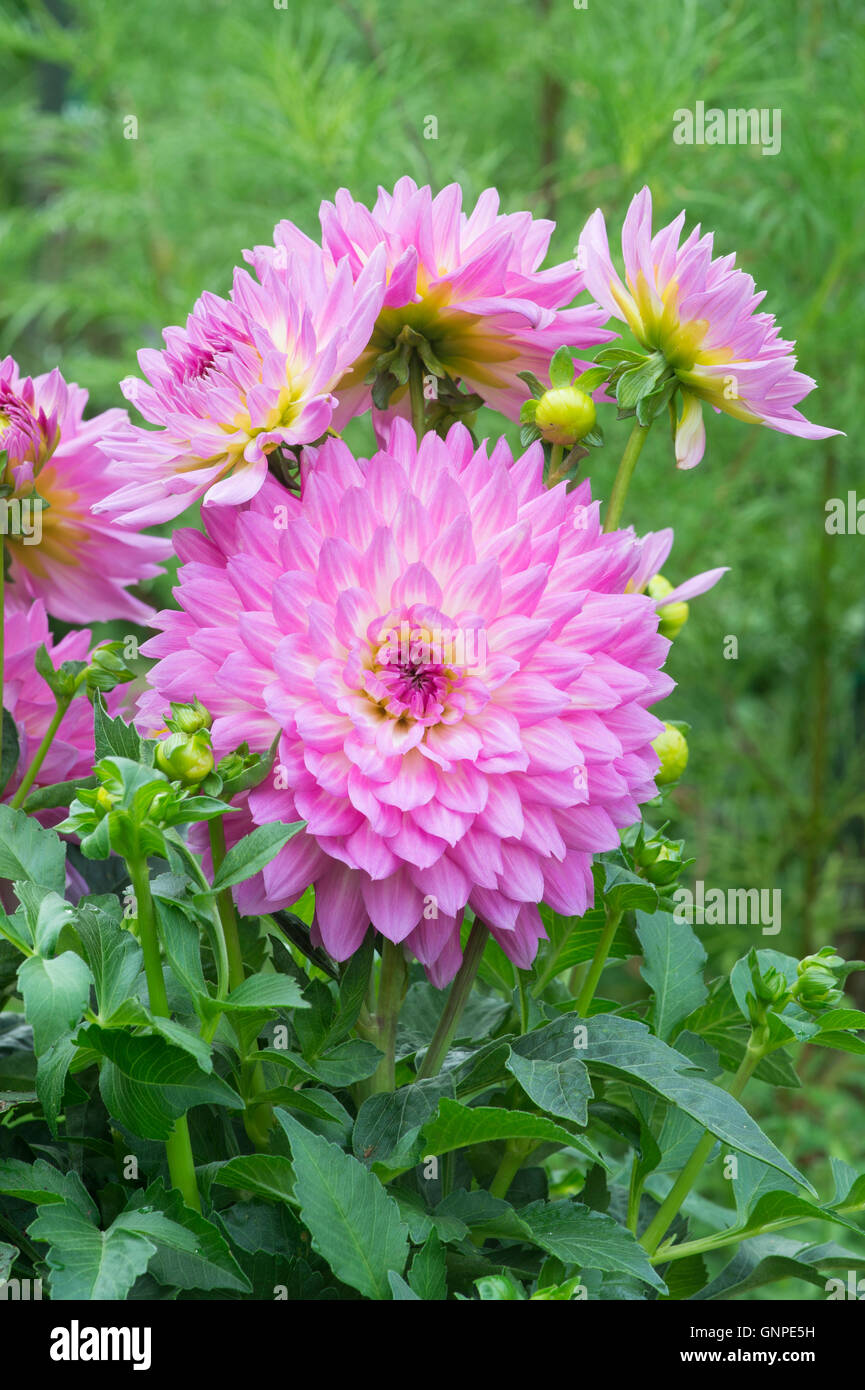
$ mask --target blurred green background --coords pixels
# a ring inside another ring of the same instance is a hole
[[[148,0],[5,2],[0,9],[0,223],[2,347],[33,375],[54,365],[90,389],[94,408],[122,404],[117,380],[136,369],[135,350],[159,344],[162,326],[181,322],[203,288],[226,294],[242,249],[269,239],[274,222],[288,216],[315,236],[318,203],[344,184],[366,202],[405,172],[436,187],[459,179],[469,200],[494,183],[507,210],[526,208],[556,218],[555,259],[571,256],[586,216],[600,204],[614,233],[632,196],[645,181],[653,188],[657,227],[685,206],[752,275],[820,390],[803,405],[808,417],[844,430],[847,437],[812,444],[712,415],[706,459],[695,472],[676,472],[666,430],[658,426],[644,453],[624,516],[642,531],[673,524],[678,539],[666,573],[675,583],[699,569],[727,563],[732,571],[711,594],[698,601],[669,661],[679,685],[667,713],[692,724],[690,768],[674,802],[675,827],[697,856],[693,875],[711,886],[782,889],[783,930],[769,939],[747,925],[702,932],[713,961],[728,966],[753,943],[798,955],[832,940],[848,957],[864,954],[865,675],[864,536],[826,534],[824,502],[860,485],[857,408],[865,392],[863,242],[865,31],[860,0],[588,0],[585,9],[568,0],[451,0],[446,6],[402,0]],[[801,1092],[779,1092],[769,1121],[776,1142],[819,1164],[830,1132],[833,1152],[855,1161],[861,1142],[846,1117],[863,1103],[861,1058],[814,1053],[804,1064],[814,1083]],[[782,150],[766,157],[759,146],[676,145],[674,111],[709,106],[781,109]],[[591,457],[595,492],[606,497],[628,425],[603,418],[609,447]],[[738,638],[738,659],[724,659],[726,637]]]

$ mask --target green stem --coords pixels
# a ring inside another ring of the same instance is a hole
[[[438,1074],[450,1048],[476,976],[489,934],[488,928],[476,917],[467,941],[461,966],[452,984],[446,1004],[432,1040],[417,1075],[418,1080],[429,1078]]]
[[[161,1017],[170,1018],[146,858],[139,856],[127,861],[136,902],[136,908],[139,936],[142,948],[151,1012]],[[173,1131],[166,1142],[166,1152],[172,1185],[180,1191],[187,1205],[200,1213],[201,1209],[187,1119],[185,1115],[177,1120]]]
[[[631,479],[651,425],[643,426],[636,419],[616,473],[606,513],[603,531],[608,533],[616,529],[619,525]]]
[[[692,1241],[682,1243],[678,1245],[661,1246],[651,1258],[652,1263],[664,1263],[724,1248],[729,1245],[736,1244],[767,1234],[773,1234],[801,1223],[803,1219],[801,1215],[782,1218],[759,1227],[749,1229],[735,1228]],[[859,1214],[863,1209],[865,1202],[846,1207],[842,1206],[835,1208],[838,1215]]]
[[[374,1020],[374,1040],[384,1055],[375,1074],[369,1082],[368,1093],[392,1092],[395,1088],[395,1049],[398,1018],[405,992],[407,980],[407,969],[402,946],[382,937],[381,965],[376,1009]]]
[[[581,1018],[586,1016],[594,996],[595,990],[608,957],[617,930],[623,915],[622,911],[612,912],[607,906],[606,911],[606,920],[587,975],[583,983],[576,1005],[576,1012]]]
[[[70,705],[72,696],[57,700],[56,709],[43,738],[26,772],[24,777],[11,802],[12,808],[17,809],[21,807],[29,792],[36,777],[40,770],[58,729]]]
[[[530,1154],[537,1146],[534,1141],[513,1139],[507,1141],[504,1153],[489,1188],[490,1195],[504,1199],[517,1173]]]
[[[224,935],[228,957],[228,974],[229,988],[233,989],[243,983],[245,974],[238,929],[237,918],[230,887],[217,894],[217,907]],[[225,858],[226,846],[224,828],[221,817],[215,817],[209,821],[209,834],[214,878]]]
[[[412,424],[418,443],[422,440],[426,431],[426,406],[424,394],[424,379],[423,364],[417,352],[412,352],[409,371],[409,386]]]
[[[669,1226],[675,1218],[699,1175],[716,1141],[716,1136],[707,1130],[684,1167],[641,1238],[640,1243],[650,1256],[654,1255]],[[738,1100],[754,1070],[764,1054],[762,1046],[754,1046],[754,1032],[728,1092]]]

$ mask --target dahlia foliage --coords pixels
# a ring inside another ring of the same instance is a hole
[[[601,211],[588,218],[575,260],[543,268],[553,224],[501,209],[491,189],[467,212],[458,184],[434,194],[404,177],[369,208],[343,189],[322,206],[318,241],[286,221],[235,270],[227,299],[209,291],[120,386],[144,424],[115,408],[85,420],[86,393],[54,372],[29,379],[9,357],[0,366],[0,451],[4,568],[0,982],[33,1024],[40,1152],[91,1081],[114,1133],[142,1149],[153,1184],[118,1217],[132,1254],[100,1287],[124,1298],[139,1278],[192,1289],[188,1240],[208,1245],[208,1286],[248,1296],[260,1278],[234,1206],[213,1210],[217,1187],[285,1203],[285,1221],[312,1233],[310,1260],[272,1244],[301,1298],[323,1277],[368,1298],[478,1296],[484,1260],[498,1270],[520,1251],[505,1297],[570,1297],[584,1275],[601,1298],[607,1279],[663,1294],[670,1226],[717,1135],[793,1187],[806,1182],[742,1109],[737,1096],[767,1053],[808,1038],[861,1051],[855,1011],[836,1009],[847,967],[829,948],[803,961],[752,949],[734,970],[730,1045],[707,1014],[702,946],[672,912],[689,859],[666,827],[683,812],[674,791],[688,764],[687,726],[667,716],[671,643],[726,567],[682,576],[670,528],[645,533],[626,522],[628,482],[655,419],[670,413],[678,466],[699,463],[705,444],[701,405],[815,441],[836,431],[809,424],[795,407],[811,388],[748,277],[696,230],[680,245],[684,214],[653,236],[650,192],[637,195],[623,224],[624,279],[612,261]],[[655,1116],[610,1103],[599,1126],[586,1104],[606,1076],[651,1091],[696,1123],[694,1156],[670,1194],[650,1193]],[[582,1200],[588,1172],[620,1167],[622,1143],[634,1147],[625,1225]],[[619,1005],[597,993],[603,971],[640,947],[654,1003]],[[470,1160],[446,1179],[465,1188],[448,1226],[418,1174],[420,1158],[462,1149]],[[614,398],[629,435],[605,505],[583,469],[612,420]],[[29,1234],[46,1241],[53,1297],[81,1297],[81,1262],[63,1257],[63,1236],[38,1217]],[[500,1203],[535,1150],[519,1213],[497,1227],[477,1188]],[[170,554],[180,561],[171,606],[154,614],[145,590]],[[80,624],[115,619],[138,627],[98,644]],[[6,1177],[0,1152],[0,1197],[46,1186]],[[188,1122],[201,1106],[222,1107],[221,1127]],[[172,521],[202,503],[166,540],[143,529]],[[736,1067],[735,1100],[712,1079]],[[443,1260],[448,1241],[466,1257],[462,1273]]]

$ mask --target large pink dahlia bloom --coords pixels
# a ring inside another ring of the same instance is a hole
[[[540,270],[555,223],[532,218],[529,212],[499,214],[499,193],[487,188],[470,214],[463,211],[461,185],[453,183],[433,197],[430,187],[418,187],[410,177],[402,177],[391,193],[381,187],[372,210],[354,200],[347,189],[338,190],[334,203],[323,202],[320,215],[323,247],[332,266],[346,257],[354,275],[360,277],[380,246],[386,250],[387,293],[363,353],[338,391],[345,412],[356,413],[369,407],[371,390],[364,380],[378,357],[390,350],[406,324],[426,338],[447,374],[512,419],[517,419],[528,390],[517,374],[528,369],[545,377],[553,353],[563,344],[582,350],[615,336],[603,328],[608,314],[594,304],[566,309],[585,284],[574,260]],[[312,243],[289,221],[277,224],[274,247],[257,246],[248,256],[260,274],[277,256],[304,252]],[[407,406],[404,387],[391,398],[397,409]]]
[[[125,421],[125,411],[109,410],[88,420],[82,419],[89,393],[73,383],[67,383],[57,369],[36,378],[22,377],[13,358],[0,361],[0,449],[6,452],[5,473],[0,465],[0,481],[12,488],[2,505],[6,510],[5,537],[11,558],[11,577],[22,598],[42,600],[49,612],[66,621],[105,620],[120,617],[146,623],[154,610],[127,592],[128,586],[160,573],[158,562],[171,552],[170,542],[141,535],[94,515],[91,509],[113,489],[99,441]]]
[[[272,480],[245,511],[217,507],[208,514],[209,534],[179,532],[181,611],[163,611],[145,653],[159,658],[140,708],[143,728],[157,728],[169,700],[198,697],[212,710],[214,747],[222,755],[244,741],[262,750],[281,732],[275,776],[248,794],[248,812],[256,823],[305,819],[307,826],[264,871],[262,905],[287,906],[314,882],[318,933],[329,953],[343,960],[358,947],[370,922],[389,939],[406,944],[442,985],[460,965],[459,923],[466,905],[488,924],[500,945],[518,965],[528,967],[544,932],[537,905],[542,899],[561,913],[581,915],[592,898],[591,856],[619,845],[618,829],[638,819],[640,803],[655,795],[653,739],[663,726],[647,708],[673,687],[661,670],[667,651],[651,598],[625,590],[640,564],[640,548],[630,530],[604,535],[586,483],[569,495],[564,484],[545,490],[540,445],[513,461],[505,441],[475,450],[467,429],[454,425],[446,440],[428,433],[419,449],[409,426],[396,419],[385,452],[357,462],[342,442],[330,440],[316,453],[299,502]]]
[[[334,390],[364,348],[384,295],[384,250],[371,257],[356,279],[346,260],[335,266],[311,242],[262,265],[258,282],[246,270],[236,269],[229,301],[207,292],[196,303],[185,326],[165,329],[165,350],[142,349],[138,360],[147,382],[130,376],[120,384],[125,395],[158,430],[129,426],[108,442],[117,492],[105,504],[126,522],[149,524],[173,518],[202,496],[206,504],[240,504],[254,495],[267,477],[269,455],[282,447],[316,442],[329,430],[337,402]]]
[[[24,601],[13,590],[7,593],[5,609],[5,663],[2,702],[16,725],[20,754],[17,768],[3,794],[5,800],[14,794],[43,738],[56,709],[55,697],[34,665],[35,654],[42,643],[46,646],[56,668],[64,661],[86,660],[90,647],[90,631],[83,629],[71,632],[54,644],[42,600]],[[72,701],[50,746],[35,783],[36,788],[90,774],[94,754],[93,710],[87,698],[79,697]],[[52,819],[61,820],[63,812],[58,812]]]
[[[706,444],[701,402],[742,420],[808,439],[821,439],[840,432],[810,423],[795,407],[817,384],[795,368],[794,343],[781,338],[773,315],[755,312],[766,292],[756,292],[752,277],[735,268],[735,253],[713,259],[713,234],[701,235],[698,225],[680,246],[685,212],[652,237],[652,198],[646,186],[631,202],[622,230],[625,284],[612,264],[603,214],[599,208],[589,217],[579,242],[587,289],[608,313],[627,323],[638,341],[650,351],[661,353],[678,378],[684,400],[676,436],[677,466],[686,469],[700,463]]]

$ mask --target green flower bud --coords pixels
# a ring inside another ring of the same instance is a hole
[[[659,633],[672,640],[683,627],[689,616],[689,604],[682,601],[666,605],[658,609],[659,623]],[[672,592],[674,587],[662,574],[657,574],[648,581],[647,592],[656,602]]]
[[[805,957],[798,963],[798,978],[792,992],[798,1003],[807,1010],[817,1011],[834,1006],[842,1000],[843,993],[834,971],[844,964],[844,960],[830,945],[813,954]]]
[[[545,440],[556,445],[572,446],[592,430],[596,422],[596,409],[592,398],[575,386],[551,388],[538,399],[533,421]]]
[[[688,746],[684,734],[672,724],[665,723],[664,732],[652,741],[652,745],[660,760],[661,765],[655,777],[656,784],[662,786],[677,781],[685,770],[688,760]]]
[[[191,735],[175,733],[158,745],[155,756],[155,766],[173,781],[179,781],[187,786],[195,786],[204,780],[214,768],[214,760],[208,730],[201,729]]]
[[[196,697],[191,704],[183,704],[171,702],[172,717],[167,723],[167,727],[176,732],[187,734],[193,734],[200,730],[210,730],[212,723],[212,716]]]

